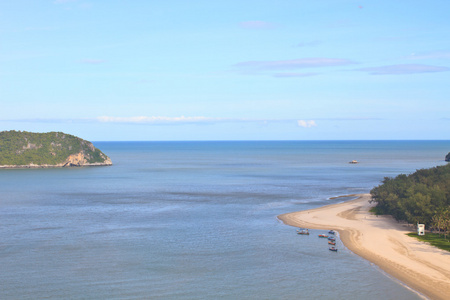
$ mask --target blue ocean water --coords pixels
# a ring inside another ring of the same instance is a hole
[[[114,166],[64,169],[0,170],[0,299],[310,299],[420,299],[416,294],[348,250],[338,241],[339,253],[332,253],[316,235],[298,236],[293,228],[279,222],[275,216],[283,213],[307,209],[342,201],[329,197],[358,193],[367,193],[385,177],[444,164],[443,158],[450,150],[450,141],[278,141],[274,142],[98,142],[93,144],[112,158]],[[353,158],[361,162],[355,165],[348,164]]]

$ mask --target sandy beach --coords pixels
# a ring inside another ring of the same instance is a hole
[[[284,214],[277,217],[286,224],[297,227],[316,229],[332,229],[338,231],[340,238],[346,247],[356,254],[375,264],[388,274],[396,278],[406,285],[429,299],[450,299],[450,253],[436,248],[405,235],[415,229],[399,222],[388,216],[376,216],[371,214],[369,210],[373,204],[369,204],[370,194],[363,194],[354,200],[322,207],[316,209]]]

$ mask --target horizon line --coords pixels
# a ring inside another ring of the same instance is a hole
[[[92,140],[92,142],[327,142],[336,141],[336,142],[343,141],[359,141],[363,142],[364,141],[368,142],[373,141],[397,142],[416,141],[450,141],[450,139],[321,139],[313,140],[315,139],[306,140],[282,139],[278,140],[272,139],[265,140],[261,139],[261,140],[257,139],[253,140],[249,139],[242,139],[230,140],[226,139],[222,140],[206,140],[208,139],[203,140],[199,139],[200,140]]]

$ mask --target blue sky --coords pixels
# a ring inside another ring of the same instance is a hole
[[[0,2],[0,130],[61,131],[94,141],[115,140],[275,140],[448,139],[450,124],[450,0],[353,1],[249,0],[206,1],[138,0],[134,1],[104,0],[15,0]]]

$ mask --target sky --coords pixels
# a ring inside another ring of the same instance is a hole
[[[16,0],[0,2],[0,130],[22,130],[36,132],[62,131],[92,141],[249,140],[448,140],[450,136],[450,1],[446,0],[347,0],[254,0],[128,0]]]

